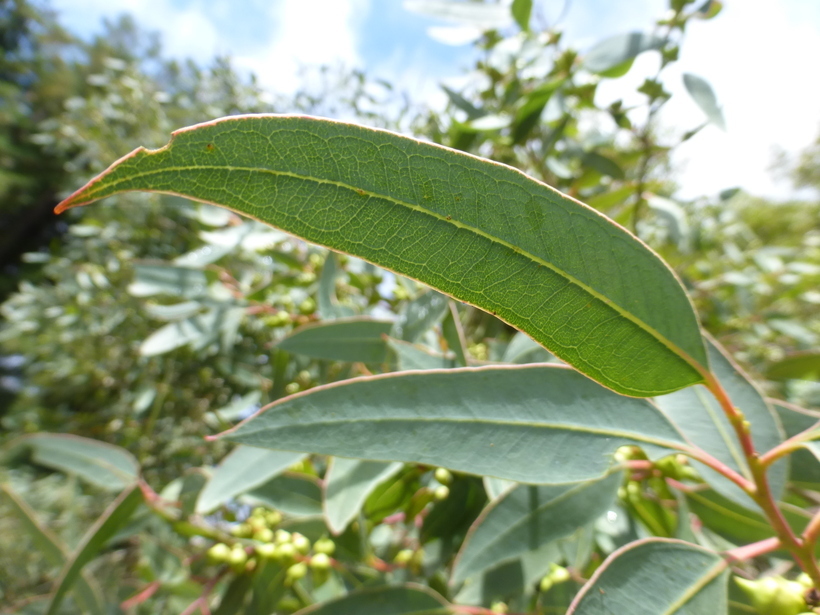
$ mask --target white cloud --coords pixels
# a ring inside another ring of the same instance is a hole
[[[369,5],[369,0],[284,0],[271,5],[271,11],[267,17],[270,21],[272,35],[269,41],[233,57],[237,66],[250,70],[258,76],[261,84],[277,92],[293,92],[299,87],[298,70],[303,66],[341,63],[349,67],[362,67],[363,63],[357,51],[357,37],[361,29],[361,23]]]
[[[785,180],[776,180],[769,171],[775,149],[796,152],[810,144],[820,129],[820,83],[815,77],[814,59],[820,57],[820,21],[807,19],[798,0],[775,3],[764,0],[726,1],[724,11],[716,18],[706,22],[692,21],[687,29],[680,60],[663,73],[663,83],[674,95],[659,115],[663,124],[681,132],[698,126],[706,118],[686,92],[682,80],[682,73],[690,72],[706,78],[711,84],[723,109],[728,128],[726,133],[710,125],[678,149],[675,158],[682,198],[692,198],[738,185],[755,194],[784,199],[796,193]],[[603,82],[599,90],[599,103],[622,97],[629,103],[640,104],[642,97],[633,91],[646,77],[655,73],[659,63],[658,54],[644,54],[624,79]]]

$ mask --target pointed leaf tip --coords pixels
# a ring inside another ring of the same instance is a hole
[[[645,397],[671,392],[703,381],[708,361],[694,310],[674,272],[640,240],[598,212],[508,166],[392,133],[341,122],[302,116],[259,115],[224,118],[175,132],[169,144],[157,150],[136,149],[58,205],[57,212],[130,190],[169,193],[225,207],[323,246],[358,257],[420,281],[462,301],[482,308],[521,330],[585,374],[621,394]]]

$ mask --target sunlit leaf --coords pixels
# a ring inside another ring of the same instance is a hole
[[[685,87],[696,103],[706,115],[709,121],[723,130],[727,130],[722,110],[718,104],[716,95],[708,82],[704,79],[693,74],[685,73],[683,79]]]
[[[626,64],[645,51],[660,49],[664,43],[664,39],[658,36],[637,32],[612,36],[598,43],[588,52],[584,58],[583,66],[588,70],[595,73],[605,73]]]
[[[305,454],[282,451],[275,451],[244,446],[240,446],[226,456],[215,470],[207,484],[199,495],[196,506],[197,513],[208,513],[233,498],[263,484],[303,459]]]
[[[321,245],[352,254],[424,282],[463,301],[473,303],[520,328],[569,363],[620,393],[645,396],[669,392],[702,381],[708,362],[693,308],[672,271],[641,242],[600,214],[509,167],[397,135],[338,122],[287,116],[246,116],[220,120],[176,132],[171,144],[157,151],[138,149],[60,204],[59,211],[128,190],[170,192],[229,207]]]

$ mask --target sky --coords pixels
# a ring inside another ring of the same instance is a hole
[[[431,38],[429,30],[446,24],[405,10],[401,0],[94,0],[50,0],[65,26],[84,37],[100,31],[103,19],[130,12],[143,27],[161,32],[166,54],[206,63],[216,55],[229,55],[238,68],[254,72],[264,87],[284,94],[297,89],[299,66],[340,63],[386,79],[416,98],[442,105],[441,83],[455,84],[476,58],[470,45],[450,46]],[[666,126],[691,128],[703,122],[703,114],[684,92],[681,73],[690,72],[702,76],[713,85],[726,117],[727,131],[709,126],[680,148],[674,159],[681,198],[694,198],[737,186],[758,195],[784,200],[797,194],[787,181],[770,172],[776,150],[794,154],[811,143],[820,132],[820,81],[816,62],[820,55],[820,0],[724,0],[724,11],[711,21],[689,23],[679,62],[664,73],[664,84],[674,97],[662,111],[661,120]],[[609,35],[651,28],[654,19],[666,13],[667,0],[535,0],[543,18],[563,30],[566,41],[583,51]],[[606,82],[599,89],[599,103],[626,95],[658,68],[657,53],[642,54],[625,79]]]

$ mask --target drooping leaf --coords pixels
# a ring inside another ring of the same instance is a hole
[[[300,461],[304,458],[305,454],[285,451],[271,450],[245,446],[240,446],[225,457],[213,473],[205,488],[201,491],[197,500],[196,511],[201,514],[208,513],[231,499],[265,483]]]
[[[158,295],[164,295],[192,299],[199,298],[205,295],[207,290],[207,279],[205,273],[199,269],[179,266],[137,264],[135,268],[135,278],[128,288],[129,293],[137,297],[146,297]]]
[[[322,319],[327,320],[351,317],[355,315],[353,309],[347,306],[340,305],[336,296],[335,286],[338,269],[336,253],[330,251],[326,257],[319,282],[319,286],[317,294],[318,312]]]
[[[684,615],[712,615],[726,612],[728,607],[727,591],[728,563],[718,554],[679,540],[654,538],[633,542],[610,555],[576,597],[567,615],[599,615],[603,613],[629,613],[635,615],[679,614]]]
[[[618,488],[622,480],[620,473],[615,473],[603,479],[584,483],[554,486],[519,485],[494,501],[477,520],[467,537],[455,563],[451,582],[456,584],[478,573],[574,533],[578,528],[591,522],[606,512],[614,502]]]
[[[4,495],[12,510],[25,531],[31,538],[35,546],[51,566],[62,568],[68,558],[66,549],[51,531],[40,523],[35,512],[5,484],[0,484],[0,495]],[[93,615],[102,615],[103,611],[102,602],[99,589],[83,573],[76,581],[73,589],[75,601],[84,611]]]
[[[518,332],[513,337],[504,352],[501,360],[506,363],[521,364],[547,362],[556,362],[554,356],[524,333]]]
[[[611,177],[615,179],[624,179],[624,171],[616,162],[611,159],[596,152],[587,152],[582,156],[581,161],[584,166],[587,166],[597,171],[603,175]]]
[[[442,335],[447,344],[449,350],[455,354],[456,362],[460,367],[467,367],[467,343],[457,309],[454,302],[450,300],[448,312],[442,322]]]
[[[567,566],[580,569],[584,566],[592,544],[593,531],[588,527],[579,529],[569,537],[545,544],[518,557],[488,569],[475,577],[467,579],[453,601],[458,604],[477,604],[490,605],[494,602],[532,593],[543,576],[550,571],[552,565],[565,561]],[[574,588],[560,610],[555,608],[555,612],[564,612],[578,586],[572,581],[564,584]],[[550,605],[542,593],[541,600],[542,608]]]
[[[117,491],[133,484],[137,479],[139,472],[139,463],[130,452],[120,447],[88,438],[65,434],[41,433],[23,437],[14,442],[14,446],[20,445],[30,448],[32,462],[67,473],[74,474],[90,483],[107,490]]]
[[[298,611],[293,615],[339,615],[348,613],[358,615],[444,615],[451,612],[445,600],[430,589],[421,585],[407,584],[399,586],[379,586],[354,591],[344,597],[314,605]]]
[[[133,514],[143,501],[142,492],[138,485],[133,485],[122,492],[116,499],[103,513],[84,536],[70,560],[65,563],[59,578],[55,585],[55,590],[48,608],[47,615],[56,615],[65,596],[80,576],[83,567],[96,556],[105,545],[129,520]]]
[[[486,113],[475,106],[462,95],[459,93],[446,86],[441,86],[444,91],[453,105],[467,114],[467,119],[470,120],[477,119]]]
[[[637,32],[612,36],[595,45],[585,56],[583,66],[591,72],[601,74],[626,64],[645,51],[660,49],[664,43],[664,39],[658,36]]]
[[[385,363],[388,358],[387,344],[383,337],[391,331],[392,323],[388,321],[375,320],[363,317],[355,317],[305,325],[295,330],[287,337],[278,343],[278,348],[293,353],[328,360],[370,363]]]
[[[375,487],[387,480],[402,468],[402,463],[384,463],[342,458],[334,458],[330,465],[324,480],[324,513],[329,528],[335,534],[340,534],[356,516],[367,498]]]
[[[171,322],[155,331],[144,340],[140,346],[140,353],[144,356],[154,356],[166,353],[189,344],[195,350],[203,348],[219,340],[222,325],[233,316],[237,315],[241,318],[244,314],[245,308],[239,307],[231,308],[224,306],[210,309],[205,312],[177,322]]]
[[[397,368],[402,371],[413,370],[438,369],[446,369],[454,366],[454,362],[452,358],[438,353],[434,353],[425,347],[387,338],[387,344],[396,360]]]
[[[643,244],[607,218],[511,168],[428,143],[343,123],[302,117],[248,116],[221,120],[176,132],[170,145],[155,151],[138,149],[60,204],[59,211],[128,190],[171,192],[231,208],[319,244],[350,253],[423,282],[457,298],[492,312],[523,330],[576,368],[623,394],[647,396],[669,392],[702,381],[708,361],[692,306],[671,270]]]
[[[522,30],[527,31],[529,30],[529,24],[532,8],[532,0],[513,0],[511,7],[511,11],[514,18],[517,23]]]
[[[317,516],[322,514],[322,492],[317,480],[309,476],[290,473],[285,473],[274,478],[248,492],[242,499],[246,501],[275,508],[290,516],[300,517]]]
[[[391,335],[399,339],[410,342],[414,342],[430,328],[440,322],[448,308],[448,298],[440,293],[433,291],[428,291],[407,304],[393,326]]]
[[[227,585],[221,597],[219,605],[214,611],[212,615],[240,615],[246,612],[245,607],[248,594],[251,591],[253,583],[253,576],[246,574],[241,575],[236,575]]]
[[[693,74],[685,73],[683,77],[684,84],[687,90],[695,102],[706,115],[709,121],[723,130],[726,130],[726,126],[725,121],[721,107],[718,105],[717,98],[710,84],[704,79]]]
[[[655,406],[645,400],[619,396],[570,369],[550,364],[515,367],[492,367],[393,373],[323,386],[283,399],[223,435],[232,441],[262,447],[273,447],[374,460],[413,462],[445,467],[469,473],[534,483],[564,483],[601,478],[612,462],[612,455],[620,445],[639,444],[652,456],[668,454],[668,450],[684,446],[681,436]]]
[[[771,365],[766,372],[767,377],[774,380],[799,379],[805,379],[820,380],[820,352],[803,352],[789,356]]]
[[[705,387],[701,385],[656,398],[656,402],[663,412],[693,444],[707,452],[744,476],[751,479],[751,473],[733,429],[717,400]],[[767,451],[784,441],[784,433],[777,417],[761,393],[738,366],[734,364],[714,341],[709,340],[710,359],[714,373],[736,407],[740,408],[751,425],[752,436],[758,450]],[[756,505],[735,483],[713,470],[696,462],[699,471],[714,489],[745,507]],[[768,473],[770,483],[775,499],[781,498],[787,482],[788,464],[785,459],[773,464]]]

